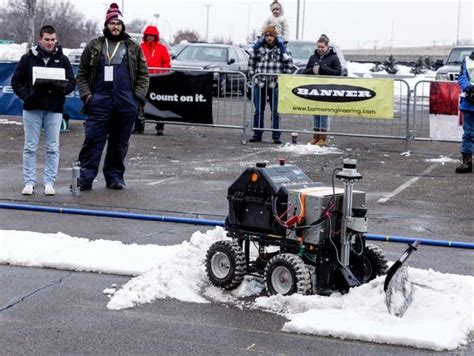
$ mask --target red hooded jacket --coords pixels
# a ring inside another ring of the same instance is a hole
[[[166,46],[162,45],[159,41],[159,32],[156,26],[149,25],[145,30],[143,34],[143,41],[141,45],[142,50],[146,59],[150,74],[167,72],[166,70],[154,69],[149,69],[154,67],[161,68],[170,68],[170,56]],[[155,36],[155,41],[151,42],[146,41],[146,35],[151,35]]]

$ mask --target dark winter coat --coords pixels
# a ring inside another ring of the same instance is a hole
[[[80,95],[83,100],[89,95],[94,93],[97,82],[96,77],[97,67],[99,63],[106,37],[102,36],[91,41],[84,50],[81,57],[77,79],[77,83]],[[134,95],[140,100],[143,105],[146,101],[146,96],[149,84],[148,69],[146,60],[139,45],[129,38],[124,40],[127,48],[128,62],[131,83],[131,87]]]
[[[76,83],[71,65],[68,59],[63,53],[61,48],[57,47],[54,53],[50,58],[46,65],[41,54],[36,48],[32,48],[26,54],[22,56],[17,66],[11,81],[13,90],[18,97],[24,101],[23,110],[41,110],[59,113],[62,113],[65,100],[65,96],[74,90]],[[53,84],[42,84],[32,85],[32,74],[34,66],[39,67],[64,68],[66,77],[69,83],[64,87],[60,87]]]
[[[319,75],[336,76],[342,76],[342,68],[338,56],[333,48],[329,47],[328,53],[321,55],[317,51],[311,56],[305,69],[304,74],[313,74],[313,68],[315,65],[319,65]]]

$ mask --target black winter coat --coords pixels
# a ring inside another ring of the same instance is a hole
[[[311,56],[305,69],[304,74],[313,74],[313,67],[319,64],[319,75],[336,76],[342,76],[342,68],[338,57],[336,53],[333,48],[329,48],[329,51],[325,54],[321,56],[317,51]]]
[[[18,97],[24,101],[23,110],[41,110],[62,113],[65,100],[65,96],[74,90],[76,83],[72,67],[69,60],[63,53],[61,48],[59,46],[46,65],[41,55],[36,48],[32,48],[26,54],[22,56],[17,66],[11,81],[13,90]],[[69,82],[64,88],[51,84],[42,84],[32,85],[32,75],[34,66],[61,68],[65,69],[66,78]]]

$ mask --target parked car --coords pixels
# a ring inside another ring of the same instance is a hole
[[[436,80],[448,80],[453,81],[457,80],[459,75],[462,62],[465,57],[470,55],[474,50],[474,45],[469,46],[454,47],[449,54],[446,61],[442,64],[445,64],[437,70],[436,75]]]
[[[185,47],[189,45],[188,41],[187,42],[181,43],[171,46],[170,55],[173,56],[177,56]]]
[[[243,94],[245,91],[245,79],[248,73],[248,54],[241,48],[234,45],[199,43],[189,43],[176,55],[172,56],[172,68],[181,69],[198,69],[214,71],[213,89],[214,95],[224,96],[228,93],[236,90]],[[234,71],[241,72],[244,76],[237,74],[221,73],[219,72]]]
[[[298,67],[298,69],[295,74],[301,74],[305,69],[309,59],[316,49],[316,41],[310,41],[290,40],[287,44],[287,48],[291,51],[293,59],[293,64]],[[334,49],[340,61],[342,69],[342,75],[347,77],[348,73],[346,61],[342,52],[340,48],[334,43],[330,42],[328,45]]]

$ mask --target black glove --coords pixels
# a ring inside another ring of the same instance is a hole
[[[466,90],[466,99],[470,102],[474,104],[474,86],[470,85]]]

